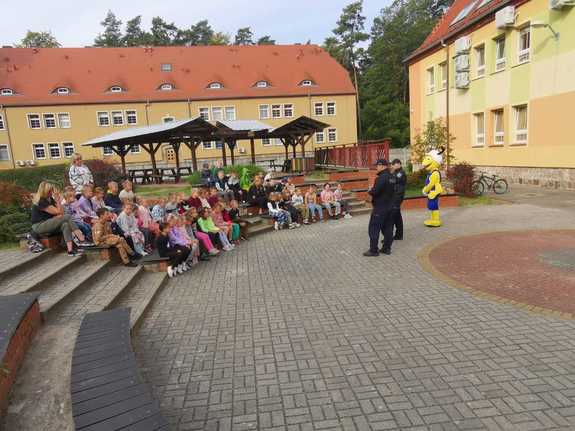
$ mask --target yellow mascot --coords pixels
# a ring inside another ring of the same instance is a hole
[[[445,151],[431,150],[425,157],[421,163],[428,173],[425,186],[422,190],[423,194],[428,197],[427,207],[430,212],[430,218],[423,223],[429,227],[440,227],[442,223],[440,219],[439,204],[439,197],[443,192],[443,188],[441,184],[441,179],[440,168],[443,162],[443,158],[442,153]]]

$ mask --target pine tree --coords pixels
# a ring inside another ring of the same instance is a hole
[[[104,32],[99,34],[96,38],[94,42],[94,46],[101,47],[117,47],[122,46],[122,35],[121,28],[122,22],[116,18],[115,14],[110,10],[109,10],[105,19],[100,23],[104,28]]]

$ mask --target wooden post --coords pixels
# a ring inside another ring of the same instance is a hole
[[[178,183],[180,178],[180,162],[179,153],[181,142],[174,142],[176,143],[172,143],[173,148],[175,152],[176,169],[175,173],[175,177],[174,179],[176,183]]]
[[[222,147],[222,158],[223,166],[227,166],[226,148],[226,144],[224,140]]]
[[[132,146],[133,145],[128,145],[127,147],[123,145],[117,147],[111,146],[110,148],[117,154],[118,154],[121,159],[122,171],[123,175],[126,176],[126,166],[125,157],[127,153],[131,150]]]
[[[230,150],[231,162],[233,166],[235,163],[235,156],[234,152],[236,144],[236,140],[234,139],[230,139],[227,141]],[[226,142],[224,142],[224,146],[225,144]]]
[[[256,163],[255,152],[255,146],[254,139],[252,136],[250,139],[250,144],[251,156],[252,164],[254,164]]]
[[[189,147],[192,154],[192,167],[194,172],[198,172],[198,167],[196,150],[199,145],[201,141],[189,141],[185,144]]]
[[[152,175],[156,175],[158,174],[156,161],[155,156],[155,154],[161,145],[160,143],[156,144],[155,148],[153,143],[148,143],[150,144],[141,144],[141,145],[150,155],[152,166]],[[161,179],[158,179],[158,182],[161,182]]]

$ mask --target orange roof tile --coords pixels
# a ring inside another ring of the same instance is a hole
[[[355,90],[346,70],[321,48],[314,45],[263,45],[257,46],[163,47],[137,48],[60,48],[46,49],[0,48],[0,88],[11,88],[18,94],[11,96],[0,96],[0,106],[128,102],[145,100],[154,101],[220,99],[333,94],[355,94]],[[312,87],[302,87],[297,84],[312,75],[316,85]],[[72,89],[69,95],[52,94],[55,88],[62,86]],[[263,78],[272,85],[267,88],[255,88],[254,84]],[[159,91],[159,85],[170,82],[175,88],[171,91]],[[216,80],[225,86],[221,89],[207,89],[208,85]],[[115,85],[123,87],[126,91],[119,93],[109,93],[109,88]],[[172,72],[161,72],[162,63],[171,63]]]

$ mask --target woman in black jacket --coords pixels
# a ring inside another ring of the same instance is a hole
[[[254,184],[249,188],[248,193],[248,200],[250,204],[259,208],[259,214],[262,214],[267,208],[267,195],[265,187],[263,185],[261,177],[258,176],[254,178]]]

